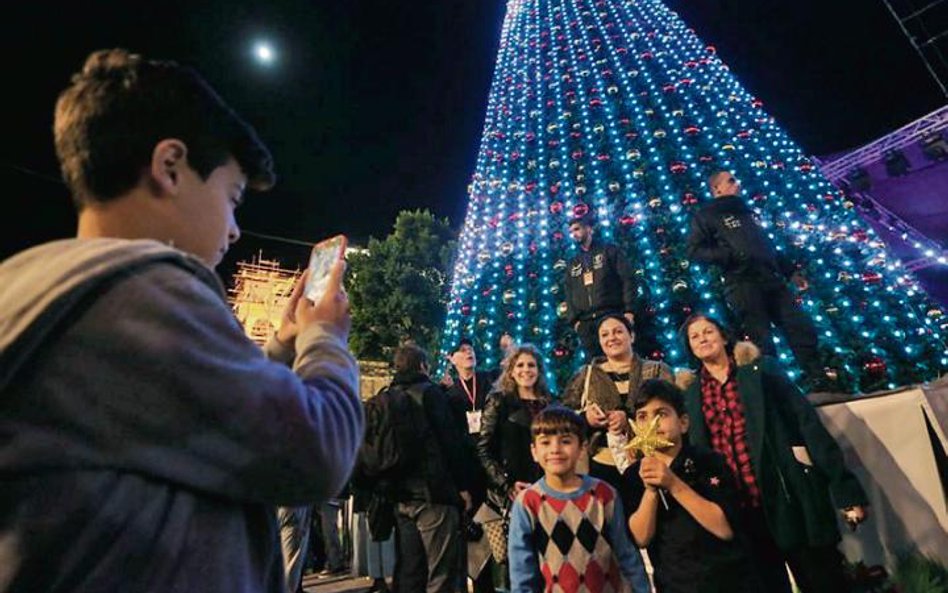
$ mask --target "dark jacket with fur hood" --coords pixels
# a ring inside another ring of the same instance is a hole
[[[768,525],[776,543],[783,549],[832,544],[840,540],[836,509],[868,504],[866,494],[856,478],[845,465],[841,450],[820,420],[814,408],[800,391],[787,378],[775,359],[763,356],[751,342],[739,342],[734,348],[734,359],[738,366],[736,378],[745,413],[748,444],[755,476],[761,492],[762,504]],[[711,448],[710,436],[701,407],[701,383],[694,372],[679,373],[678,383],[685,391],[686,410],[691,419],[689,436],[691,444]]]

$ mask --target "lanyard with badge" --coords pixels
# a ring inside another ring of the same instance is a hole
[[[472,384],[473,390],[469,389],[464,379],[460,378],[461,385],[465,392],[472,407],[471,411],[466,411],[466,416],[469,434],[479,434],[481,429],[481,419],[482,411],[476,408],[477,382],[477,376],[475,371],[472,377]]]
[[[582,278],[584,287],[591,287],[594,283],[594,266],[588,251],[583,254],[583,269]]]

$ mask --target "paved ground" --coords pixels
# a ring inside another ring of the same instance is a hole
[[[310,575],[303,578],[303,586],[305,593],[365,593],[370,587],[372,582],[370,578],[366,577],[361,577],[353,578],[347,575],[335,577],[327,577],[319,578],[314,575]]]

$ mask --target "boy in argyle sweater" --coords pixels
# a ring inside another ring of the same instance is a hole
[[[629,539],[620,502],[615,490],[605,482],[575,472],[577,463],[586,444],[585,423],[577,413],[567,408],[553,405],[540,412],[532,422],[531,454],[544,471],[544,477],[519,494],[511,509],[508,547],[511,593],[648,593],[650,588],[640,555]]]

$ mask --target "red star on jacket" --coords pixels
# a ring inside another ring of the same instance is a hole
[[[716,476],[712,476],[709,481],[711,486],[712,486],[716,487],[720,485],[720,479]]]

